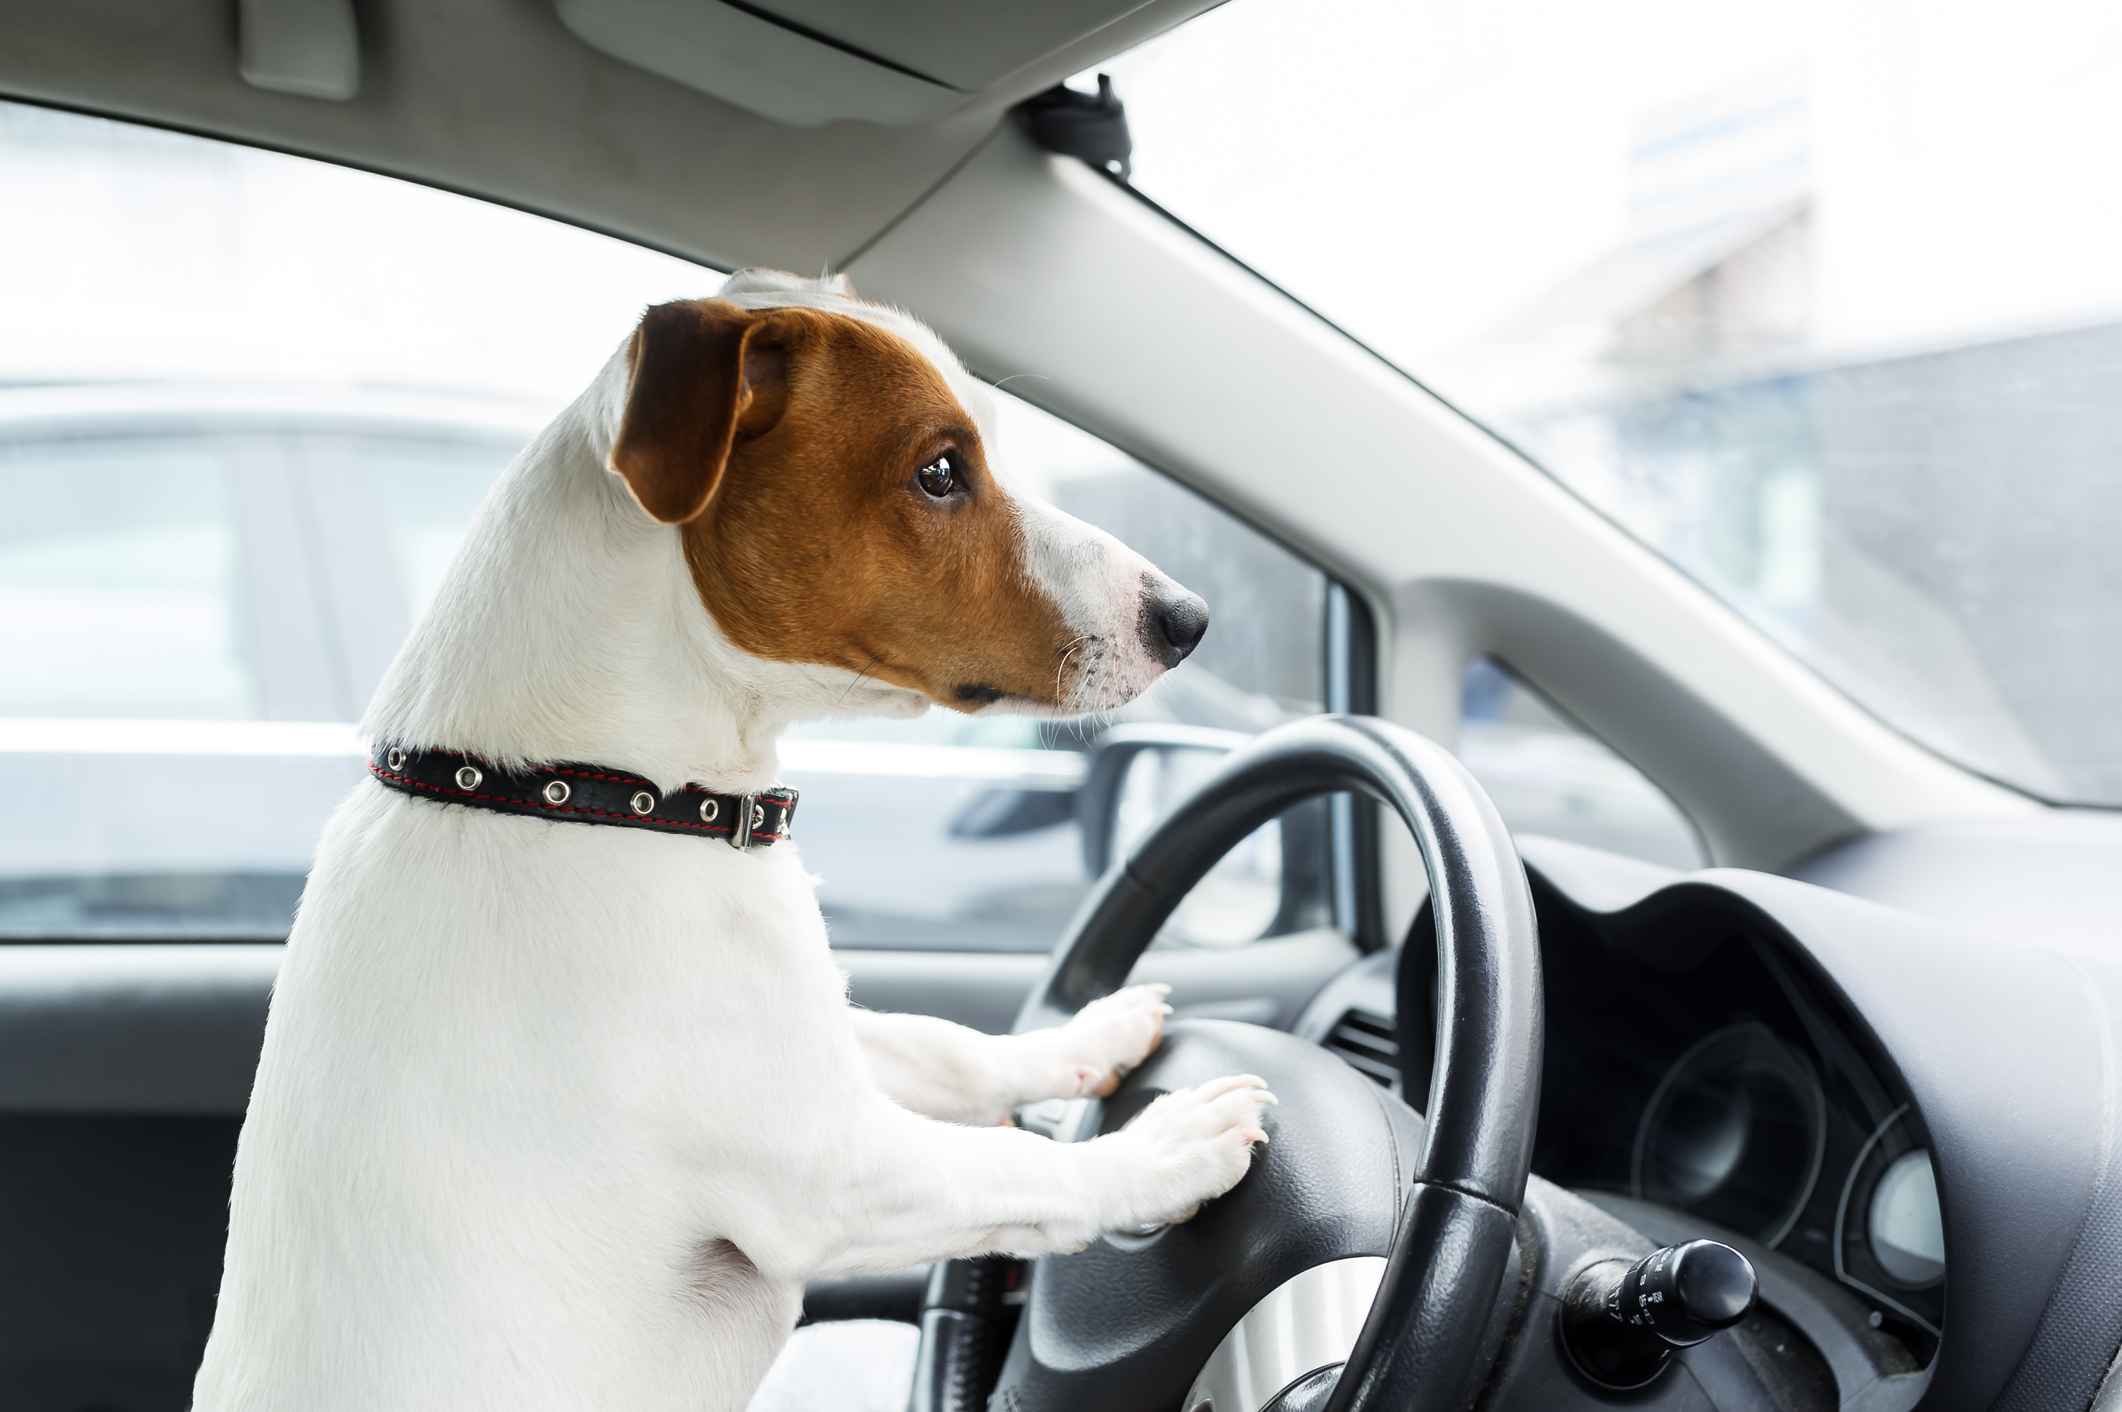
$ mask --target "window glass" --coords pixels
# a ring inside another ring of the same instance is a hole
[[[0,525],[0,660],[11,665],[0,677],[0,714],[28,717],[143,715],[179,718],[245,718],[257,713],[263,696],[255,652],[241,630],[236,588],[245,573],[230,463],[243,449],[234,439],[76,437],[42,442],[0,440],[0,502],[9,508]]]
[[[2122,10],[2107,0],[2031,0],[2016,6],[1677,0],[1351,0],[1329,7],[1232,0],[1111,65],[1133,135],[1138,188],[1522,448],[1560,481],[1682,567],[1863,706],[1944,755],[2045,797],[2122,806],[2122,626],[2110,528],[2122,519],[2122,169],[2112,150],[2122,119]]]
[[[319,163],[89,118],[0,103],[0,189],[39,218],[0,226],[0,549],[0,658],[19,668],[0,677],[0,796],[41,803],[0,814],[0,937],[283,936],[324,817],[364,773],[353,723],[435,589],[487,490],[522,445],[590,379],[645,304],[713,291],[719,273],[504,208]],[[1061,506],[1114,531],[1213,603],[1214,628],[1192,661],[1128,710],[1092,723],[932,713],[915,721],[831,721],[800,728],[783,751],[787,780],[808,792],[802,841],[838,945],[1047,950],[1092,883],[1079,822],[1087,761],[1112,725],[1217,727],[1233,740],[1322,703],[1324,576],[1261,535],[1095,438],[1002,393],[999,455]],[[1263,831],[1165,934],[1168,944],[1227,944],[1326,920],[1323,828]],[[1168,808],[1172,791],[1146,775],[1128,808]]]
[[[1459,756],[1492,797],[1502,818],[1515,834],[1540,834],[1682,869],[1703,866],[1708,860],[1698,833],[1669,797],[1635,767],[1561,713],[1501,663],[1485,657],[1471,663],[1464,678]]]
[[[505,404],[461,408],[453,421],[446,411],[423,411],[394,425],[297,429],[290,434],[301,491],[300,532],[311,570],[325,594],[328,618],[348,691],[342,719],[359,715],[413,624],[435,594],[485,493],[538,428],[539,417],[526,408],[512,419]]]

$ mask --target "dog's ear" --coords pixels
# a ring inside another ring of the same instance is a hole
[[[662,523],[677,524],[697,519],[711,505],[733,450],[744,440],[764,433],[780,420],[787,394],[787,351],[771,311],[749,311],[720,300],[687,300],[655,306],[644,315],[631,340],[629,392],[608,462],[646,512]]]

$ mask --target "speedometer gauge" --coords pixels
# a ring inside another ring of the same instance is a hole
[[[1944,1274],[1943,1228],[1933,1167],[1927,1150],[1919,1149],[1903,1153],[1886,1167],[1875,1186],[1869,1206],[1867,1234],[1870,1251],[1887,1274],[1904,1287],[1920,1288],[1935,1282]]]
[[[1946,1270],[1944,1229],[1932,1158],[1910,1108],[1903,1106],[1881,1122],[1864,1145],[1848,1173],[1837,1217],[1835,1246],[1837,1274],[1850,1285],[1936,1333],[1942,1321],[1943,1281]]]
[[[1825,1138],[1825,1104],[1818,1078],[1807,1062],[1764,1025],[1750,1020],[1714,1032],[1682,1054],[1669,1068],[1647,1104],[1635,1137],[1631,1195],[1690,1213],[1774,1247],[1785,1238],[1811,1196],[1821,1168]]]

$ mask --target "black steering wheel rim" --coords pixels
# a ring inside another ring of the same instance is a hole
[[[1537,934],[1529,889],[1513,841],[1486,793],[1451,752],[1410,730],[1373,717],[1322,715],[1287,723],[1254,739],[1151,830],[1106,874],[1016,1017],[1017,1031],[1062,1023],[1090,1001],[1121,987],[1162,923],[1212,867],[1255,829],[1304,799],[1346,790],[1368,795],[1396,811],[1416,839],[1428,875],[1438,960],[1438,1045],[1426,1109],[1428,1131],[1419,1179],[1497,1203],[1515,1214],[1529,1173],[1542,1037],[1542,1002]]]
[[[1429,876],[1438,962],[1438,1042],[1420,1151],[1373,1303],[1327,1406],[1335,1412],[1458,1412],[1483,1373],[1497,1293],[1511,1274],[1512,1241],[1528,1175],[1537,1097],[1543,1015],[1536,930],[1529,889],[1512,841],[1484,791],[1449,752],[1413,732],[1373,718],[1320,716],[1279,726],[1241,749],[1112,868],[1086,903],[1018,1016],[1018,1030],[1060,1023],[1092,1000],[1121,986],[1163,922],[1208,870],[1253,830],[1303,799],[1334,792],[1355,791],[1393,808],[1416,838]]]

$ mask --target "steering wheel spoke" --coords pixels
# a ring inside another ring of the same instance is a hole
[[[1091,1097],[1048,1099],[1026,1105],[1018,1110],[1015,1120],[1019,1127],[1053,1140],[1066,1142],[1082,1140],[1095,1134],[1101,1100]]]

